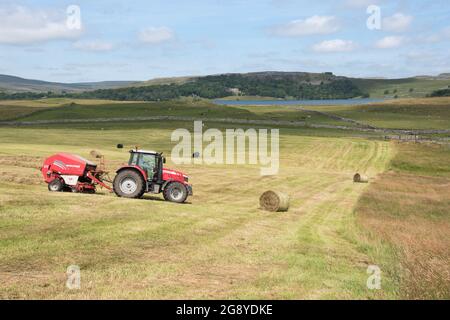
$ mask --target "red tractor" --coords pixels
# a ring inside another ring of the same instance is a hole
[[[110,181],[106,171],[99,169],[96,164],[79,156],[66,153],[60,153],[52,156],[46,159],[41,170],[45,181],[48,183],[48,189],[54,192],[63,191],[84,192],[95,193],[97,184],[115,193],[118,197],[135,198],[140,198],[146,193],[163,193],[165,200],[180,203],[185,202],[188,196],[192,195],[192,187],[188,182],[188,176],[179,171],[163,168],[165,160],[161,153],[150,151],[134,149],[130,151],[130,157],[128,165],[122,167],[116,171],[116,175],[113,181]],[[112,187],[104,182],[112,183]],[[118,145],[119,149],[124,146]]]
[[[186,201],[187,197],[193,194],[192,187],[188,182],[189,180],[188,176],[179,171],[163,168],[163,164],[165,163],[165,159],[162,154],[154,151],[139,150],[130,150],[130,158],[127,166],[125,166],[116,171],[116,175],[113,182],[113,189],[116,194],[121,197],[134,198],[140,198],[145,192],[157,193],[163,193],[165,200],[181,203]]]

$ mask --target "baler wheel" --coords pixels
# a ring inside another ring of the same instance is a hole
[[[53,179],[48,185],[48,190],[52,192],[61,192],[63,190],[64,186],[61,180],[59,179]]]
[[[170,182],[165,188],[163,192],[164,200],[172,202],[181,203],[185,202],[188,196],[188,191],[186,187],[181,183],[177,182]]]
[[[144,179],[141,174],[140,174],[134,170],[123,170],[118,173],[114,179],[113,184],[113,188],[116,195],[120,197],[133,198],[138,198],[142,197],[145,191],[145,183]]]

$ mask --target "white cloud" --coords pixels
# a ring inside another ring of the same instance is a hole
[[[99,52],[110,51],[114,49],[114,45],[112,43],[101,41],[76,41],[73,46],[77,49],[83,50],[86,51],[95,51]]]
[[[378,48],[382,49],[386,49],[395,48],[399,47],[404,44],[405,40],[405,38],[404,37],[396,36],[389,36],[385,37],[376,42],[375,46]]]
[[[320,34],[329,34],[338,31],[340,27],[336,17],[332,16],[321,16],[315,15],[303,20],[294,20],[288,23],[283,25],[275,26],[271,31],[272,34],[280,36],[293,37],[309,35]]]
[[[348,52],[353,50],[357,47],[353,41],[347,40],[336,39],[334,40],[329,40],[318,43],[313,46],[313,50],[317,52]]]
[[[68,39],[73,39],[78,37],[81,33],[81,29],[72,29],[67,26],[66,21],[67,17],[64,12],[57,13],[49,11],[32,9],[21,6],[0,8],[0,43],[7,44],[25,44],[49,41],[49,40]]]
[[[167,27],[163,26],[161,27],[150,27],[142,30],[139,34],[139,40],[145,43],[154,44],[158,44],[172,40],[176,37],[174,31]]]
[[[382,21],[382,29],[386,31],[395,32],[403,32],[407,30],[410,26],[413,20],[413,17],[402,13],[397,13],[389,17],[384,18]]]

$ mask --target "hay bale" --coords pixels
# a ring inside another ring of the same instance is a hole
[[[286,194],[281,192],[268,190],[270,191],[268,191],[264,192],[260,197],[259,202],[260,200],[260,206],[263,210],[270,211],[274,212],[287,211],[289,207],[289,196]]]
[[[359,183],[367,183],[369,180],[370,179],[366,176],[358,173],[356,173],[353,178],[353,181]]]
[[[91,156],[98,159],[102,158],[104,156],[101,153],[95,150],[92,150],[90,153]]]

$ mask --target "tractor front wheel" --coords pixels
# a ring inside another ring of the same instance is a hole
[[[114,179],[113,184],[113,188],[116,195],[120,197],[133,198],[141,198],[145,191],[145,183],[144,179],[141,174],[133,170],[123,170],[118,173]]]
[[[48,183],[48,190],[52,192],[61,192],[63,190],[64,186],[63,182],[59,179],[55,179]]]
[[[179,203],[181,203],[185,202],[188,196],[188,191],[186,187],[186,186],[181,183],[177,182],[170,182],[165,188],[163,192],[164,199],[168,201]]]

